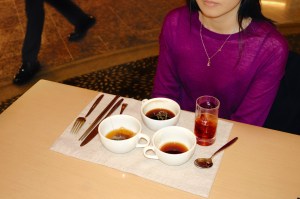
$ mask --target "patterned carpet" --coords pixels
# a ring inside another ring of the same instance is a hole
[[[75,86],[108,93],[113,94],[117,94],[126,97],[134,98],[140,100],[150,97],[152,89],[153,79],[157,63],[157,56],[155,56],[116,66],[111,67],[107,69],[94,72],[65,80],[62,83]],[[289,49],[296,52],[300,54],[300,34],[294,34],[286,37],[289,44]],[[0,113],[1,113],[20,96],[16,96],[6,101],[0,103]]]
[[[140,100],[150,97],[152,89],[153,79],[155,73],[157,62],[157,56],[155,56],[132,62],[112,67],[108,69],[102,70],[66,80],[62,82],[62,83],[79,87],[105,92],[105,93],[116,94],[126,97],[134,98]]]
[[[286,36],[287,42],[288,40],[289,49],[294,52],[298,52],[296,53],[300,54],[300,34],[291,34],[293,35]]]

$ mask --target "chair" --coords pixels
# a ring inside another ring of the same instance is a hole
[[[274,102],[264,125],[264,127],[300,135],[300,55],[294,52],[290,51],[286,67],[285,75],[281,81],[279,89]]]

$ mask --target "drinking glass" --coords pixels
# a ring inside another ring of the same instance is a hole
[[[197,138],[197,144],[204,146],[207,146],[211,145],[215,142],[216,136],[216,132],[218,120],[218,115],[220,103],[218,99],[216,97],[210,96],[202,96],[198,98],[197,98],[196,102],[195,119],[195,125],[194,132]]]

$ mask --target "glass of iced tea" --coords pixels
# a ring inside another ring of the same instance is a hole
[[[212,96],[200,96],[202,97],[197,98],[196,102],[195,119],[195,125],[194,132],[197,138],[197,144],[204,146],[207,146],[211,145],[215,142],[216,136],[216,132],[218,120],[218,115],[220,103],[218,99]]]

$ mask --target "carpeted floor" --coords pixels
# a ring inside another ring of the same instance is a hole
[[[286,36],[286,38],[288,42],[289,48],[290,50],[299,54],[300,54],[300,34],[291,34],[293,35]]]
[[[157,56],[155,56],[132,62],[112,67],[107,69],[94,72],[80,76],[65,80],[62,83],[75,86],[104,92],[112,94],[117,94],[126,97],[134,98],[140,100],[150,97],[152,89],[153,79],[157,63]],[[288,41],[290,50],[294,51],[300,54],[300,34],[296,34],[294,35],[290,35],[286,37]],[[16,96],[6,101],[0,103],[0,113],[1,113],[20,96]]]
[[[116,94],[126,97],[134,98],[140,100],[150,97],[152,89],[153,79],[155,73],[157,62],[157,56],[155,56],[132,62],[112,67],[108,69],[102,70],[66,80],[62,82],[62,83],[79,87],[105,92],[105,93]]]

